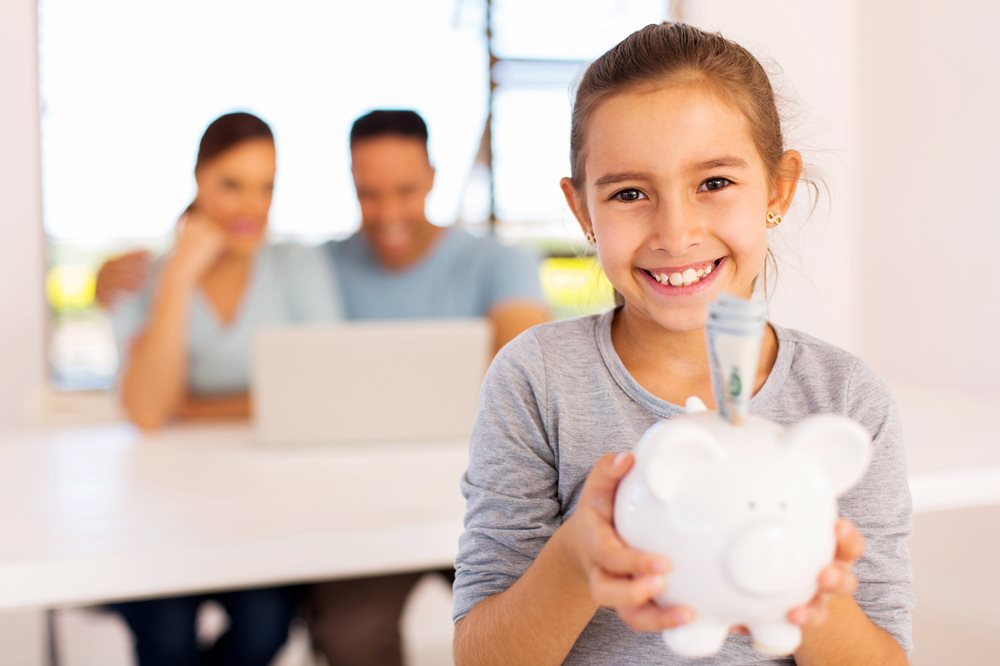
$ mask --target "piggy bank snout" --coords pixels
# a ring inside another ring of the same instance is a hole
[[[807,536],[793,524],[782,522],[771,522],[746,527],[731,540],[727,550],[726,567],[732,582],[738,589],[753,596],[766,597],[780,594],[802,583],[804,579],[817,575],[819,571],[811,571],[812,562],[807,561],[806,552]]]

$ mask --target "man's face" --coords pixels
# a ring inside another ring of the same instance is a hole
[[[379,261],[387,268],[398,268],[406,266],[416,260],[426,247],[421,241],[428,222],[425,215],[425,202],[434,182],[434,170],[429,162],[425,145],[418,139],[395,136],[381,136],[356,142],[351,148],[353,177],[362,215],[362,231],[369,241]]]

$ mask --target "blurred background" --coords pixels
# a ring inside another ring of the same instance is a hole
[[[722,32],[753,50],[774,74],[787,117],[787,146],[800,149],[824,186],[815,211],[803,195],[775,245],[781,277],[770,303],[771,318],[857,352],[889,381],[901,403],[912,460],[928,467],[953,467],[955,442],[971,443],[991,456],[999,445],[993,415],[1000,406],[1000,301],[993,263],[1000,240],[999,190],[991,180],[1000,143],[1000,46],[992,33],[1000,18],[1000,4],[986,0],[800,2],[717,0],[373,0],[339,3],[177,0],[168,4],[100,0],[3,0],[0,4],[0,192],[3,241],[0,245],[0,378],[0,427],[13,430],[70,411],[102,410],[118,364],[110,326],[94,302],[94,274],[103,260],[126,249],[167,247],[176,218],[193,194],[194,141],[210,118],[234,109],[248,109],[270,121],[279,142],[278,182],[271,218],[275,237],[313,242],[346,236],[357,228],[359,214],[350,176],[347,137],[351,120],[371,108],[414,108],[427,119],[437,180],[429,206],[430,219],[535,248],[547,256],[541,275],[546,296],[558,317],[606,308],[609,293],[591,259],[581,258],[582,238],[559,193],[558,178],[568,174],[570,85],[586,63],[641,25],[672,18]],[[914,663],[987,663],[999,647],[1000,617],[993,600],[1000,590],[994,559],[1000,552],[1000,505],[955,509],[945,503],[916,517],[914,559],[918,574]],[[30,637],[39,624],[31,615],[0,614],[0,663],[34,663]],[[30,644],[17,653],[14,637]]]

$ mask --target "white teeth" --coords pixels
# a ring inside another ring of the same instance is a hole
[[[710,263],[702,267],[694,268],[689,268],[682,272],[664,273],[657,273],[650,271],[650,274],[659,282],[665,285],[678,286],[688,286],[696,283],[710,274],[714,268],[714,264]]]

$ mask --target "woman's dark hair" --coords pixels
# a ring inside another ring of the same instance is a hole
[[[224,114],[215,119],[206,129],[201,139],[195,167],[196,170],[222,153],[243,142],[258,139],[274,140],[273,134],[268,124],[257,116],[246,112],[236,112]]]

